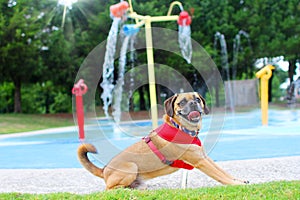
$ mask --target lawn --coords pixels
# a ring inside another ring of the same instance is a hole
[[[68,126],[73,126],[74,122],[73,118],[71,114],[60,114],[50,115],[34,114],[36,115],[30,114],[0,114],[0,134],[16,133],[21,132],[31,131],[52,128]]]
[[[78,199],[99,200],[97,199],[106,200],[138,200],[142,199],[149,200],[163,200],[176,199],[181,200],[206,199],[210,200],[217,199],[226,199],[230,200],[243,199],[251,199],[255,200],[260,199],[300,199],[300,181],[282,181],[280,182],[275,182],[242,186],[221,186],[208,188],[188,189],[185,190],[181,189],[171,189],[149,190],[140,190],[120,189],[84,195],[78,195],[66,193],[40,194],[30,194],[8,193],[0,194],[0,199],[16,199],[20,200],[25,199],[33,200],[54,199],[54,200],[67,199],[75,200]]]

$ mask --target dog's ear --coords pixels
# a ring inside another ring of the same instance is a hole
[[[178,95],[176,94],[170,97],[166,100],[165,100],[164,104],[165,112],[168,116],[173,117],[174,113],[174,103]]]
[[[210,111],[209,110],[206,104],[206,102],[204,98],[198,93],[198,95],[202,101],[204,106],[204,112],[206,115],[209,114]]]

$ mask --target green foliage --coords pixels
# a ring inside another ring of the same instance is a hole
[[[280,86],[285,80],[286,82],[287,76],[287,72],[281,71],[283,70],[277,68],[273,73],[272,86],[272,97],[275,99],[271,101],[278,102],[282,99],[281,98],[286,96],[286,91],[281,89]]]
[[[2,82],[4,83],[0,83],[0,113],[5,113],[12,112],[13,110],[13,99],[14,87],[12,83],[10,82]]]
[[[32,84],[27,84],[23,86],[21,91],[22,101],[23,113],[64,113],[62,112],[70,113],[72,108],[72,102],[70,94],[59,87],[57,89],[51,81],[45,81],[47,82]],[[6,113],[13,112],[14,101],[13,97],[14,91],[14,86],[12,82],[3,82],[0,86],[0,113]]]
[[[35,9],[30,9],[36,2],[32,0],[30,1],[20,1],[14,6],[5,8],[5,3],[0,4],[1,10],[5,10],[7,12],[2,13],[0,26],[2,24],[1,40],[0,53],[2,58],[0,61],[0,68],[3,72],[1,75],[6,79],[14,81],[27,81],[33,76],[37,74],[41,70],[32,70],[36,68],[36,69],[43,68],[42,61],[40,58],[39,47],[41,43],[38,37],[38,33],[40,32],[42,25],[38,18],[39,12]],[[38,6],[37,4],[34,6]]]
[[[57,4],[57,1],[41,0],[22,0],[14,1],[0,0],[0,79],[1,89],[6,91],[0,97],[8,101],[0,102],[0,112],[12,112],[13,107],[12,103],[23,101],[23,112],[59,112],[67,110],[65,106],[69,106],[68,99],[69,92],[72,87],[76,74],[84,59],[94,47],[106,39],[112,22],[109,11],[109,6],[119,2],[114,0],[104,1],[91,0],[87,1],[79,1],[72,5],[72,9],[68,9],[65,25],[61,29],[63,6]],[[182,2],[184,9],[190,12],[192,16],[192,38],[202,45],[213,58],[221,73],[223,68],[220,62],[220,50],[214,48],[214,34],[218,31],[225,35],[228,51],[230,75],[235,67],[237,68],[237,79],[252,78],[255,71],[254,62],[257,58],[266,57],[273,57],[283,55],[292,65],[289,75],[290,79],[295,71],[294,65],[299,62],[300,50],[299,46],[300,42],[300,5],[298,0],[281,1],[271,0],[238,1],[233,0],[190,0]],[[175,69],[183,75],[192,83],[193,79],[194,67],[186,63],[180,56],[155,49],[155,62],[162,63]],[[171,1],[152,1],[138,0],[132,2],[134,10],[139,14],[155,16],[166,15]],[[235,37],[240,30],[247,32],[250,38],[250,43],[245,37],[241,37],[241,48],[237,57],[237,63],[235,65],[233,47]],[[52,107],[45,106],[45,94],[42,84],[50,80],[55,87],[54,95],[49,91],[49,101],[53,103]],[[160,23],[153,23],[154,26],[177,30],[177,24],[173,22],[164,22]],[[139,50],[136,64],[146,63],[145,50]],[[2,86],[6,83],[13,83],[13,90]],[[178,14],[181,10],[176,6],[171,14]],[[209,74],[211,69],[203,65],[204,73]],[[29,105],[31,97],[37,100],[33,106]],[[273,88],[277,88],[278,84],[282,79],[275,80]],[[37,96],[33,91],[42,93],[43,98]],[[131,19],[128,23],[135,23]],[[62,90],[57,92],[56,87]],[[149,91],[144,91],[146,95]]]
[[[275,99],[272,101],[276,100],[274,101],[279,101],[280,97],[284,97],[285,93],[284,95],[283,92],[280,88],[281,87],[279,87],[281,83],[280,82],[278,77],[274,76],[272,82],[272,87],[275,89],[272,89],[272,97]]]
[[[63,92],[63,90],[59,88],[59,89],[56,88],[51,81],[48,81],[41,84],[39,83],[28,85],[22,89],[22,99],[23,109],[24,113],[42,113],[40,114],[49,113],[56,113],[71,112],[72,107],[71,102],[72,104],[71,96],[68,94]]]
[[[29,85],[28,85],[21,90],[22,96],[22,108],[24,113],[46,113],[45,102],[43,91],[43,87],[38,82],[37,84]]]
[[[50,113],[60,113],[71,112],[72,105],[71,104],[71,97],[67,94],[63,94],[62,92],[58,92],[54,98],[54,102],[50,105]]]

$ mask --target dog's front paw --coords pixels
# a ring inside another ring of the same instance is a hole
[[[234,181],[236,185],[245,185],[251,183],[247,180],[245,180],[233,179],[233,181]]]

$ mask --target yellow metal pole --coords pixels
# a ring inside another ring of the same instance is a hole
[[[177,21],[177,20],[179,16],[175,15],[170,15],[172,16],[152,16],[151,18],[151,22],[156,22],[171,21]]]
[[[64,28],[65,20],[66,16],[67,6],[65,5],[64,4],[64,8],[62,20],[61,28]]]
[[[262,118],[262,125],[268,125],[268,79],[266,79],[262,77],[261,80],[261,102]]]
[[[145,21],[145,30],[146,44],[147,52],[148,72],[149,85],[150,97],[150,104],[151,108],[152,126],[154,130],[158,125],[158,113],[157,108],[156,91],[155,78],[154,65],[152,37],[151,21],[151,17],[149,16],[148,16]]]
[[[175,1],[171,3],[169,7],[169,9],[167,15],[168,16],[170,16],[173,9],[174,5],[178,5],[181,11],[183,10],[183,8],[181,2],[177,1]]]
[[[133,13],[129,13],[128,16],[129,17],[134,19],[143,20],[150,20],[152,22],[156,22],[173,21],[178,21],[176,20],[180,17],[178,15],[162,16],[143,16],[138,14],[134,12]]]
[[[128,0],[129,4],[129,9],[130,13],[133,13],[134,11],[133,12],[132,1],[130,0]]]
[[[256,77],[261,79],[260,83],[261,93],[261,101],[262,119],[262,125],[268,125],[268,82],[272,75],[272,69],[275,69],[275,67],[271,65],[266,65],[266,66],[256,73]]]
[[[147,58],[149,82],[150,100],[152,123],[153,130],[154,129],[158,126],[158,117],[157,104],[156,93],[155,76],[154,65],[152,37],[152,32],[151,23],[154,22],[171,21],[175,21],[177,20],[179,16],[177,15],[171,15],[171,11],[172,11],[174,5],[178,5],[182,10],[182,5],[180,2],[176,1],[172,3],[169,9],[167,16],[143,16],[136,13],[133,9],[131,0],[129,0],[129,4],[130,6],[128,16],[130,18],[135,19],[136,23],[136,28],[141,26],[145,24],[145,33],[147,53]]]

